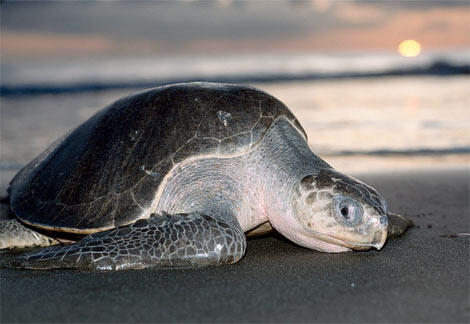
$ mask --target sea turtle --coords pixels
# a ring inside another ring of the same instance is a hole
[[[302,246],[319,251],[338,252],[382,247],[386,241],[388,224],[386,203],[376,190],[353,178],[339,173],[309,149],[306,133],[295,117],[283,103],[263,91],[248,86],[197,82],[157,87],[119,100],[97,113],[73,131],[57,141],[18,172],[9,185],[9,202],[15,219],[0,220],[0,243],[3,248],[52,245],[63,237],[77,241],[73,244],[53,246],[23,253],[6,259],[9,266],[29,268],[73,268],[111,270],[141,268],[153,266],[172,267],[235,263],[244,256],[246,244],[245,232],[258,232],[271,226],[290,240]],[[403,222],[395,226],[393,232],[401,232],[408,226]]]

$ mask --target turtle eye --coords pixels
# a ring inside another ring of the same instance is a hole
[[[363,210],[360,204],[354,200],[350,198],[341,196],[335,196],[333,206],[333,212],[336,218],[345,225],[352,226],[359,224],[361,222],[363,214]]]

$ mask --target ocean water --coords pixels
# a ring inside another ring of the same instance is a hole
[[[267,91],[285,103],[298,118],[306,130],[312,150],[322,156],[328,156],[352,170],[366,170],[370,167],[366,163],[362,167],[351,161],[357,161],[357,155],[381,158],[380,165],[393,166],[396,160],[382,158],[393,156],[405,156],[407,161],[412,157],[432,157],[421,160],[421,164],[433,164],[439,161],[456,162],[468,165],[470,149],[470,80],[468,70],[470,59],[466,52],[429,53],[414,59],[405,59],[396,55],[384,53],[366,54],[355,53],[339,54],[247,54],[238,56],[144,57],[117,57],[84,61],[8,61],[1,65],[0,128],[0,171],[14,172],[43,150],[57,138],[118,98],[146,88],[168,83],[199,80],[245,83]]]
[[[199,53],[150,56],[109,56],[105,57],[34,60],[3,60],[1,67],[1,92],[3,96],[40,93],[75,92],[124,88],[148,87],[163,84],[199,80],[218,82],[271,82],[305,80],[312,80],[399,75],[441,75],[466,74],[470,65],[470,52],[463,50],[448,51],[430,51],[415,58],[403,58],[397,53],[382,52],[370,53],[349,52],[281,53],[258,53],[206,54]]]

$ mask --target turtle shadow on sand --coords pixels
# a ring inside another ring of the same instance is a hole
[[[165,86],[141,92],[115,102],[54,143],[17,173],[10,183],[8,190],[9,196],[2,203],[12,210],[0,223],[0,248],[41,247],[6,259],[6,266],[37,269],[68,268],[108,270],[133,269],[149,267],[180,267],[212,265],[237,262],[245,255],[246,235],[254,235],[274,229],[284,237],[298,245],[324,252],[337,252],[383,248],[386,238],[402,234],[412,224],[401,216],[388,213],[385,201],[374,189],[360,181],[338,172],[309,149],[306,134],[298,120],[283,103],[263,91],[247,86],[196,82]]]

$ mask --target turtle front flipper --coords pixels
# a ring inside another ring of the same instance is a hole
[[[390,237],[396,237],[401,235],[405,233],[407,229],[414,226],[414,224],[411,220],[407,219],[402,216],[398,214],[387,212],[388,222],[387,235],[390,239]]]
[[[45,248],[36,252],[19,255],[6,260],[6,266],[35,269],[66,268],[76,268],[88,270],[120,270],[153,267],[193,267],[237,262],[245,254],[246,240],[244,234],[240,227],[208,215],[197,213],[190,214],[162,215],[153,214],[151,218],[140,220],[133,224],[107,231],[90,235],[75,244],[67,246]]]

